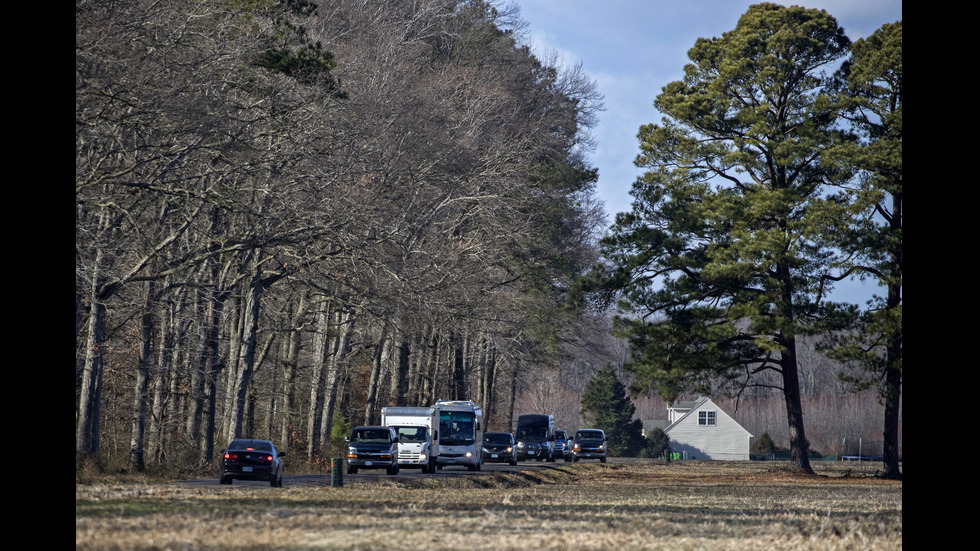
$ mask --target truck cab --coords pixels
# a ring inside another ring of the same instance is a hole
[[[435,472],[437,458],[439,454],[439,423],[437,410],[430,407],[384,407],[382,411],[382,424],[393,429],[396,433],[398,445],[397,463],[400,468],[419,468],[426,474]]]
[[[388,425],[395,430],[398,438],[398,463],[400,468],[420,468],[423,473],[431,473],[435,464],[435,457],[433,453],[432,436],[431,432],[427,426],[415,425]]]

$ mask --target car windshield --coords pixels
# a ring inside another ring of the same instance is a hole
[[[484,434],[484,442],[490,444],[495,444],[506,445],[511,443],[511,438],[509,434]]]
[[[397,427],[396,431],[398,435],[398,441],[401,443],[423,443],[427,441],[427,427],[414,427],[409,426],[405,427]]]
[[[580,431],[576,433],[576,440],[603,440],[603,434],[599,431]]]
[[[566,431],[556,431],[555,436],[557,440],[567,440],[568,438]]]
[[[373,429],[365,429],[363,430],[355,430],[350,439],[351,442],[371,443],[390,443],[390,434],[387,430]]]
[[[235,440],[229,445],[229,449],[243,450],[252,449],[250,450],[271,452],[273,449],[271,442],[265,441],[243,440]]]

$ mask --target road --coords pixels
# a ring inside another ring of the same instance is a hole
[[[476,472],[470,471],[464,467],[445,467],[432,474],[423,474],[420,469],[400,469],[399,474],[394,476],[387,475],[384,470],[359,470],[358,474],[352,475],[343,472],[343,484],[356,484],[379,479],[410,480],[422,477],[438,477],[471,476],[483,473],[527,471],[554,468],[560,468],[563,464],[562,460],[553,463],[532,461],[518,463],[515,467],[505,463],[483,463],[481,471]],[[331,474],[303,474],[291,475],[287,473],[283,479],[284,487],[308,487],[331,486]],[[201,479],[184,481],[180,483],[195,486],[220,486],[217,476],[212,479]],[[260,481],[234,480],[232,485],[257,486],[271,487],[268,482]]]

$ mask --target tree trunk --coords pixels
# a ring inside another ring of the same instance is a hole
[[[902,332],[900,328],[892,332],[886,351],[886,366],[884,375],[883,394],[885,408],[884,415],[883,446],[884,478],[901,479],[899,448],[899,416],[901,409],[900,403],[902,382],[901,360],[902,352]],[[887,305],[889,313],[894,311],[901,305],[900,290],[900,285],[892,285],[889,289]]]
[[[76,423],[76,453],[82,456],[89,456],[98,452],[100,441],[100,430],[99,423],[101,398],[102,375],[104,360],[106,312],[101,290],[103,277],[101,269],[103,253],[100,248],[96,253],[91,291],[89,297],[89,309],[88,332],[86,344],[86,354],[83,369]]]
[[[295,378],[302,341],[302,329],[309,306],[308,297],[308,290],[304,288],[297,299],[298,303],[292,317],[291,328],[284,346],[285,350],[284,357],[282,362],[283,390],[281,394],[280,412],[281,418],[279,444],[283,450],[289,450],[293,439],[292,436],[295,430],[294,421],[296,415],[295,390]]]
[[[234,387],[232,409],[229,415],[228,440],[240,437],[243,425],[247,394],[254,366],[256,349],[256,338],[260,307],[260,301],[263,290],[262,270],[261,266],[262,258],[261,251],[256,251],[253,261],[253,273],[245,303],[242,333],[242,340],[239,355],[239,370]]]
[[[393,331],[392,336],[392,354],[390,354],[390,358],[391,385],[389,393],[389,405],[401,407],[405,405],[405,395],[407,383],[409,360],[409,354],[410,348],[402,330],[396,327]]]
[[[892,329],[886,351],[886,363],[883,390],[885,406],[884,419],[883,442],[884,477],[896,479],[902,478],[899,466],[899,421],[902,380],[901,362],[902,356],[902,326],[899,318],[896,328]],[[901,244],[891,251],[891,272],[894,279],[889,282],[886,306],[888,316],[901,307],[902,276],[903,262]],[[901,192],[893,195],[892,206],[891,229],[893,235],[900,234],[903,222]],[[891,320],[885,327],[891,327],[895,320]]]
[[[173,345],[175,316],[173,298],[168,296],[160,305],[159,344],[153,386],[153,395],[147,441],[148,454],[154,463],[162,463],[166,454],[164,443],[165,438],[163,424],[166,413],[166,404],[168,399],[167,384],[170,362],[173,357]]]
[[[210,464],[214,453],[216,421],[216,407],[217,379],[224,365],[219,355],[219,333],[224,303],[228,296],[226,292],[218,291],[216,279],[212,278],[212,286],[206,309],[206,314],[202,322],[204,326],[202,333],[202,351],[200,357],[200,369],[202,373],[202,391],[201,414],[204,426],[200,433],[199,464],[205,466]]]
[[[146,295],[141,320],[141,342],[134,391],[133,418],[130,448],[130,465],[137,472],[143,472],[145,468],[145,451],[144,447],[147,411],[147,395],[152,346],[153,320],[151,309],[155,284],[151,281],[146,284]]]
[[[804,423],[796,354],[796,340],[793,336],[785,340],[785,349],[781,363],[782,368],[783,392],[786,406],[791,452],[791,458],[794,468],[803,472],[813,474],[809,459],[809,444],[805,436]]]
[[[391,338],[383,327],[381,338],[375,347],[375,351],[373,358],[372,370],[369,382],[369,386],[365,403],[364,420],[364,425],[370,425],[375,424],[377,418],[375,414],[377,407],[376,403],[380,385],[381,375],[386,356],[390,354],[390,346]]]
[[[230,442],[232,438],[227,432],[230,412],[233,410],[234,384],[238,377],[238,372],[240,368],[240,353],[242,338],[242,329],[245,309],[243,307],[243,297],[237,291],[231,303],[231,308],[228,313],[228,325],[229,341],[226,366],[224,370],[224,402],[221,412],[221,429],[224,442]]]
[[[327,354],[326,347],[329,334],[329,300],[321,300],[317,306],[316,317],[316,328],[314,332],[312,347],[312,368],[310,392],[310,397],[307,412],[307,424],[306,428],[307,444],[307,458],[312,460],[320,451],[319,430],[322,416],[324,397],[323,391],[324,387],[326,356]]]
[[[328,374],[326,384],[324,406],[322,418],[320,442],[324,453],[330,453],[330,439],[334,412],[336,404],[341,371],[350,349],[351,338],[353,331],[353,317],[349,311],[345,309],[336,311],[337,322],[336,337],[330,354]]]

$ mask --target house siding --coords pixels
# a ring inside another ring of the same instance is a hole
[[[691,459],[732,460],[749,460],[749,453],[751,434],[709,399],[705,398],[679,418],[665,430],[671,441],[671,451],[682,453],[682,457]],[[715,411],[716,425],[699,425],[699,415],[701,411]]]

